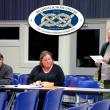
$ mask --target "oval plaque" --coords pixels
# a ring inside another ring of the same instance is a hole
[[[77,10],[73,8],[67,6],[59,5],[47,5],[49,6],[45,6],[37,9],[32,12],[29,16],[28,21],[31,27],[37,31],[45,34],[54,35],[62,35],[71,33],[77,30],[83,25],[84,19],[83,15]]]

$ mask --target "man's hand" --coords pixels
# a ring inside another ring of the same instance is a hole
[[[99,64],[96,60],[95,65],[98,67],[100,67],[100,62]]]
[[[107,65],[109,63],[109,59],[105,57],[103,60],[103,63],[104,61]]]

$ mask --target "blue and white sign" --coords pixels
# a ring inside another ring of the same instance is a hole
[[[45,34],[54,35],[62,35],[71,33],[77,30],[83,25],[84,19],[83,15],[77,10],[73,8],[67,6],[59,5],[47,5],[49,6],[45,6],[37,9],[33,11],[30,15],[28,20],[31,27],[37,31],[38,31]]]

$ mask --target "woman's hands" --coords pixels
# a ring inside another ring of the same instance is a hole
[[[54,83],[50,82],[43,81],[41,82],[40,80],[35,82],[31,85],[37,86],[41,86],[46,87],[54,86]]]
[[[40,80],[35,82],[31,85],[37,86],[41,86],[42,84],[42,82]]]
[[[51,82],[47,82],[43,81],[42,83],[43,87],[47,87],[54,86],[54,83]]]

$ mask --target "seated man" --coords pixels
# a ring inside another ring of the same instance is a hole
[[[12,79],[13,71],[12,67],[6,64],[4,64],[3,59],[4,59],[2,54],[0,52],[0,85],[8,85],[12,84]]]

